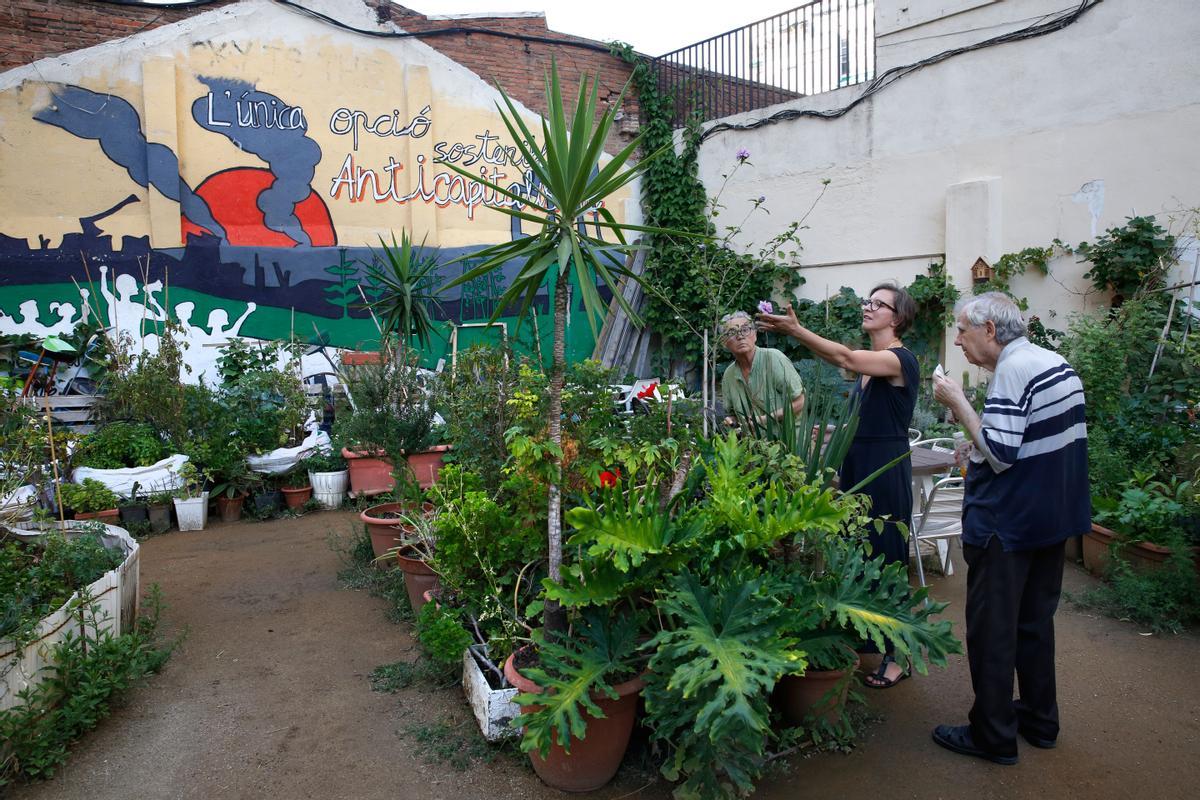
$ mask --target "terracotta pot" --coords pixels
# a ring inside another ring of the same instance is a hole
[[[352,451],[343,447],[342,454],[347,462],[351,487],[350,492],[352,496],[373,496],[389,492],[394,488],[395,480],[392,476],[393,464],[381,450],[370,453],[363,451]]]
[[[345,351],[340,354],[340,361],[342,366],[357,366],[382,363],[382,357],[380,353],[376,351]]]
[[[312,495],[313,490],[311,485],[299,488],[283,487],[281,489],[286,506],[290,509],[296,509],[301,507],[309,500]]]
[[[1083,559],[1085,568],[1094,575],[1102,577],[1107,571],[1109,558],[1110,546],[1116,536],[1114,532],[1100,525],[1093,523],[1090,531],[1084,534],[1082,540]]]
[[[437,445],[420,452],[407,455],[406,458],[415,478],[422,489],[426,489],[433,485],[436,481],[442,465],[444,454],[451,449],[451,445]]]
[[[602,720],[585,714],[586,728],[584,739],[570,739],[569,754],[558,742],[553,743],[545,759],[535,752],[529,752],[531,764],[541,780],[551,787],[567,792],[587,792],[599,789],[612,779],[619,768],[629,741],[635,720],[639,693],[644,684],[640,676],[613,687],[620,696],[615,700],[602,696],[592,696],[605,715]],[[541,693],[541,688],[521,675],[513,665],[515,653],[505,661],[504,672],[509,683],[523,693]],[[525,706],[521,713],[530,713],[539,710],[539,706]]]
[[[1082,557],[1082,536],[1072,536],[1067,539],[1064,544],[1064,558],[1067,563],[1078,563]]]
[[[238,494],[233,497],[228,497],[224,492],[216,497],[216,506],[221,522],[232,523],[240,520],[243,512],[243,505],[247,495],[244,493]]]
[[[776,700],[786,720],[793,725],[800,725],[813,719],[822,720],[830,724],[836,724],[846,702],[851,674],[858,669],[859,659],[855,652],[853,665],[837,670],[807,670],[804,675],[785,675],[779,681],[776,692]]]
[[[107,524],[115,524],[119,523],[120,513],[119,509],[114,508],[95,512],[75,512],[74,518],[77,520],[87,520],[94,519]]]
[[[407,593],[414,613],[418,613],[428,600],[426,595],[432,596],[441,589],[438,575],[433,571],[413,548],[406,548],[397,554],[397,564],[402,571]]]
[[[360,513],[360,519],[366,526],[372,542],[373,551],[376,558],[384,556],[388,550],[404,544],[406,532],[411,532],[411,527],[394,517],[386,515],[397,512],[411,517],[415,510],[410,504],[399,502],[390,502],[372,506]],[[434,506],[429,503],[424,503],[420,512],[427,516],[433,512]]]

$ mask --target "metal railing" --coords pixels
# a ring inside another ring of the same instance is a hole
[[[874,0],[814,0],[792,10],[713,37],[659,57],[653,62],[659,89],[674,99],[676,125],[682,125],[693,114],[699,114],[701,120],[710,120],[867,81],[874,77],[875,65]]]

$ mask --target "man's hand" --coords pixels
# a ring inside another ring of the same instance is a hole
[[[956,466],[964,467],[968,464],[971,453],[974,448],[973,442],[969,440],[965,440],[957,443],[954,454]]]
[[[959,411],[964,407],[970,407],[962,387],[951,378],[934,375],[933,379],[934,399],[945,406],[961,418]]]
[[[782,308],[785,313],[775,314],[760,313],[756,316],[757,328],[762,331],[781,334],[798,338],[802,329],[798,321],[791,303]]]

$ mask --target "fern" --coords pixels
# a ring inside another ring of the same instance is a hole
[[[559,643],[543,639],[538,641],[541,667],[524,668],[521,674],[542,688],[542,693],[521,693],[513,699],[520,705],[536,709],[525,711],[519,719],[525,730],[520,744],[523,752],[536,751],[544,758],[547,754],[555,741],[569,753],[571,739],[585,739],[587,724],[583,713],[595,718],[605,718],[595,699],[600,694],[616,700],[618,694],[608,682],[613,676],[626,676],[633,671],[637,626],[632,617],[622,617],[614,621],[607,619],[601,611],[583,613],[582,621],[570,637]]]
[[[661,771],[669,780],[685,779],[676,792],[681,797],[716,797],[750,793],[761,770],[763,749],[770,735],[768,697],[780,675],[805,669],[804,654],[780,634],[786,609],[764,589],[764,580],[736,573],[717,580],[710,588],[692,573],[684,572],[673,582],[673,589],[658,605],[673,628],[661,632],[644,647],[654,652],[647,676],[646,705],[655,740],[672,744],[675,752]]]

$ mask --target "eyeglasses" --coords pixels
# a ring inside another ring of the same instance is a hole
[[[754,326],[748,324],[744,324],[739,326],[729,328],[722,332],[721,339],[727,341],[746,338],[752,334],[755,330]]]
[[[887,308],[895,313],[896,311],[895,307],[876,298],[867,298],[862,301],[862,308],[872,311],[876,311],[883,307]]]

